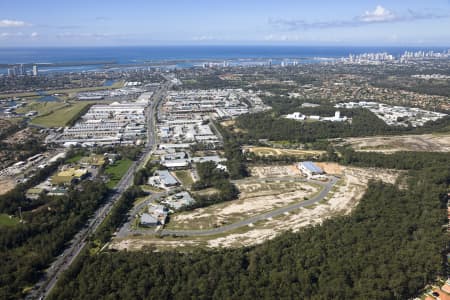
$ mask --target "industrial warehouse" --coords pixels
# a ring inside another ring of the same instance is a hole
[[[146,130],[146,123],[145,110],[148,105],[148,100],[140,100],[135,102],[117,102],[107,105],[94,105],[89,110],[74,126],[65,128],[63,132],[56,141],[67,145],[86,144],[141,144],[145,138]]]

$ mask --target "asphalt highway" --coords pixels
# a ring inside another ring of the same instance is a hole
[[[134,162],[124,175],[116,187],[114,191],[105,202],[94,214],[88,221],[86,226],[75,235],[69,245],[60,256],[57,257],[47,270],[45,274],[26,298],[27,299],[45,299],[54,287],[58,279],[63,272],[68,269],[71,264],[80,253],[87,243],[87,238],[98,229],[101,223],[102,223],[124,191],[133,184],[133,177],[139,166],[144,165],[146,161],[150,158],[156,145],[156,131],[154,118],[156,114],[156,110],[163,96],[170,87],[170,81],[160,87],[152,96],[151,103],[147,109],[148,131],[148,140],[143,152],[139,160]]]

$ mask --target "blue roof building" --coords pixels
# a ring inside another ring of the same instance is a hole
[[[298,164],[298,168],[309,176],[317,175],[325,173],[324,172],[322,169],[312,162],[310,161],[306,161]]]

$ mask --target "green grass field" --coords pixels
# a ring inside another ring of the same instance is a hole
[[[186,170],[181,170],[179,171],[175,171],[174,173],[176,177],[180,180],[183,186],[188,187],[192,185],[193,181],[190,171]]]
[[[123,81],[118,81],[113,84],[114,85],[108,86],[89,87],[79,88],[67,89],[51,90],[46,92],[49,94],[69,94],[72,96],[80,92],[90,91],[105,90],[121,88],[123,87],[125,82]]]
[[[26,106],[16,109],[17,113],[27,113],[31,111],[37,111],[39,116],[49,114],[52,112],[62,108],[68,104],[61,102],[29,102]]]
[[[126,172],[130,167],[132,163],[132,161],[128,159],[123,159],[118,161],[111,165],[108,165],[105,170],[105,173],[110,176],[110,180],[108,181],[107,186],[110,188],[114,188]]]
[[[77,155],[67,160],[67,163],[78,163],[84,156],[80,154]]]
[[[75,103],[57,110],[47,115],[34,118],[31,123],[37,125],[48,127],[62,127],[67,125],[69,121],[88,105],[91,104],[88,102],[78,102],[80,103]]]
[[[0,214],[0,227],[3,226],[7,227],[6,226],[10,227],[19,224],[19,220],[16,218],[10,218],[9,215],[5,214]]]

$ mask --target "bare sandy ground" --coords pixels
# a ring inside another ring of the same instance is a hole
[[[270,181],[267,182],[250,178],[236,182],[237,187],[240,191],[239,199],[215,205],[205,208],[197,209],[187,213],[176,214],[171,217],[172,228],[187,228],[198,229],[209,228],[222,225],[240,219],[244,219],[250,216],[272,210],[276,208],[285,206],[294,202],[302,201],[307,197],[318,191],[318,187],[312,185],[306,182],[298,181],[298,178]]]
[[[301,173],[295,165],[274,165],[272,166],[253,166],[249,168],[251,173],[252,177],[259,178],[269,178],[280,177],[295,176],[299,176],[302,174]]]
[[[125,240],[117,241],[113,241],[109,248],[117,250],[141,250],[146,247],[150,247],[158,249],[158,247],[164,247],[164,249],[175,249],[179,247],[194,246],[199,245],[198,241],[179,241],[163,239],[150,239],[148,240],[137,237],[131,238]]]
[[[324,164],[324,169],[329,168],[340,174],[341,179],[333,190],[325,200],[309,207],[299,209],[273,219],[269,219],[265,221],[246,227],[247,231],[240,233],[232,232],[225,236],[206,238],[177,238],[177,240],[168,240],[148,237],[140,239],[136,237],[124,240],[114,240],[111,247],[115,249],[124,250],[122,249],[135,250],[147,246],[154,247],[161,250],[178,248],[199,246],[213,248],[225,247],[228,248],[234,248],[259,244],[275,237],[280,234],[289,230],[296,232],[304,227],[320,224],[325,220],[334,216],[347,214],[351,212],[362,197],[367,187],[369,179],[377,179],[389,183],[395,183],[400,173],[398,171],[382,169],[369,169],[346,167],[333,164]],[[223,207],[220,213],[232,213],[242,207],[237,204],[231,208]]]
[[[419,151],[442,152],[450,152],[450,134],[441,135],[425,134],[423,135],[386,136],[355,138],[347,138],[341,144],[348,144],[357,151],[373,151],[389,153],[400,151]]]
[[[344,167],[336,163],[326,162],[315,162],[315,164],[321,168],[327,174],[338,175],[342,175],[343,173]]]
[[[11,179],[3,178],[1,179],[0,180],[0,195],[2,195],[13,189],[15,186],[16,185],[14,179]]]
[[[270,147],[260,147],[248,146],[244,146],[243,148],[244,150],[255,154],[261,156],[280,156],[284,155],[291,156],[308,157],[317,156],[317,157],[324,153],[324,151],[305,150],[293,149],[274,148]]]
[[[346,168],[342,168],[343,175],[341,183],[337,186],[337,190],[331,195],[326,203],[319,204],[308,208],[303,208],[282,217],[271,220],[267,220],[264,224],[256,226],[256,228],[240,234],[231,234],[225,237],[216,238],[208,241],[207,246],[212,248],[221,247],[237,247],[248,246],[258,244],[273,238],[283,232],[290,230],[296,232],[301,228],[306,226],[320,224],[326,219],[337,215],[348,214],[357,204],[362,197],[367,187],[367,184],[370,179],[378,179],[390,183],[394,183],[398,176],[397,172],[388,170],[374,169]]]

